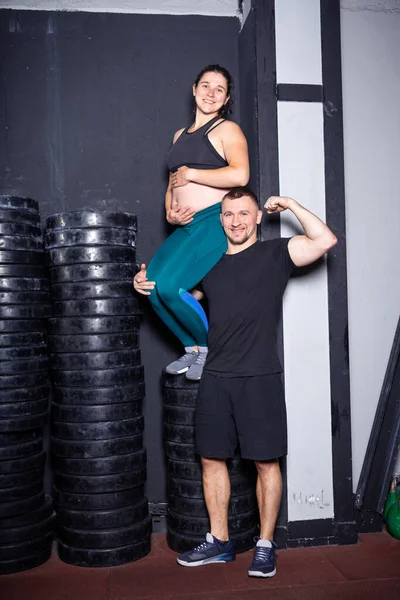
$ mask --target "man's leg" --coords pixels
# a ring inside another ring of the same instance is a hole
[[[211,534],[220,541],[228,541],[229,537],[228,526],[228,511],[230,496],[230,480],[225,460],[214,459],[210,459],[202,457],[203,477],[203,488],[205,500],[210,520],[211,530]]]
[[[279,510],[282,493],[282,481],[279,463],[277,459],[272,461],[255,461],[258,474],[257,483],[257,498],[260,516],[260,539],[269,540],[273,540],[275,526]]]

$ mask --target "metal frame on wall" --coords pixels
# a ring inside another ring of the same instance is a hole
[[[348,544],[357,542],[357,527],[354,517],[354,506],[352,482],[349,364],[348,357],[348,322],[345,213],[343,132],[340,31],[340,3],[336,0],[320,0],[321,30],[322,85],[286,84],[277,84],[276,74],[275,25],[275,0],[253,0],[249,17],[255,41],[255,72],[257,97],[256,106],[256,133],[258,150],[257,165],[257,190],[260,200],[279,193],[279,176],[277,110],[278,101],[323,103],[326,222],[339,238],[339,243],[329,255],[327,265],[328,289],[328,305],[332,438],[332,452],[334,507],[334,518],[288,522],[287,498],[283,497],[281,511],[276,530],[276,539],[281,547],[329,544],[333,543]],[[269,239],[280,236],[280,219],[269,220],[262,223],[261,239]],[[278,335],[281,356],[283,360],[282,327]]]

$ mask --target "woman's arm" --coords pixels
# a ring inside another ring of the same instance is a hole
[[[172,174],[171,179],[171,188],[183,186],[190,182],[206,185],[219,188],[228,188],[246,185],[249,179],[249,165],[247,141],[243,133],[238,125],[231,121],[226,121],[218,127],[220,135],[220,139],[228,166],[217,169],[209,170],[194,169],[186,167],[180,167],[177,172]]]

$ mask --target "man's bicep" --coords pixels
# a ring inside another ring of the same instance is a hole
[[[326,251],[326,249],[319,245],[317,240],[310,240],[306,235],[300,235],[292,237],[289,241],[288,250],[291,258],[294,264],[298,267],[306,266],[318,260]]]

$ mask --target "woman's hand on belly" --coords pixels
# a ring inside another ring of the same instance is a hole
[[[183,208],[177,204],[173,203],[171,208],[167,214],[167,220],[170,224],[179,225],[186,225],[193,221],[193,218],[196,211],[192,208],[188,206]]]
[[[172,189],[179,187],[182,187],[188,184],[191,180],[190,175],[192,170],[186,166],[182,166],[175,172],[171,173],[170,183]]]

